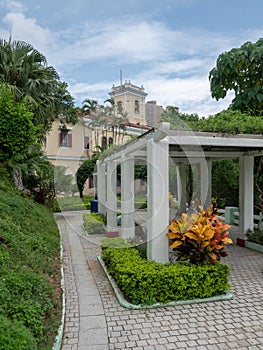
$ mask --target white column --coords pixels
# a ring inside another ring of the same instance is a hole
[[[125,239],[134,238],[135,236],[134,211],[134,157],[129,158],[124,156],[121,163],[121,237]]]
[[[253,219],[254,211],[253,209],[254,203],[254,157],[253,156],[244,156],[239,158],[239,226],[240,234],[244,236],[247,229],[254,229],[253,223]]]
[[[186,212],[186,178],[185,165],[182,163],[181,163],[176,166],[177,174],[177,180],[178,206],[178,214],[181,214]]]
[[[168,252],[168,241],[166,234],[168,230],[167,227],[169,223],[169,201],[168,197],[169,185],[168,165],[169,149],[169,144],[165,141],[156,142],[151,139],[148,141],[147,148],[147,191],[148,199],[147,222],[147,259],[154,260],[158,262],[165,263],[169,261]]]
[[[212,161],[209,159],[203,159],[200,164],[200,175],[201,187],[200,192],[201,190],[200,199],[201,204],[205,209],[208,207],[212,204],[212,200],[211,181]]]
[[[117,229],[117,198],[116,194],[117,186],[117,164],[114,162],[108,162],[107,167],[107,205],[106,209],[107,215],[107,231],[116,231]]]
[[[98,212],[105,215],[106,213],[106,168],[105,164],[98,160],[97,163],[97,176],[98,174],[97,181],[97,186],[98,204]]]

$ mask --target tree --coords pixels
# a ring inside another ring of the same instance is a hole
[[[87,99],[85,99],[82,103],[82,112],[87,115],[89,115],[92,111],[95,112],[96,110],[96,108],[98,104],[97,100]]]
[[[33,115],[23,102],[16,102],[11,90],[7,85],[0,84],[0,155],[0,162],[5,162],[15,160],[22,154],[27,152],[30,145],[34,144],[36,128],[34,126],[32,121]]]
[[[256,42],[257,43],[246,42],[239,48],[234,48],[227,52],[220,54],[217,60],[216,65],[210,72],[209,76],[211,92],[212,97],[218,100],[225,97],[228,91],[233,90],[235,94],[235,96],[230,107],[235,110],[239,110],[243,112],[248,112],[253,115],[263,115],[263,49],[263,37]]]
[[[85,161],[83,163],[78,169],[76,175],[76,180],[80,196],[80,198],[83,198],[83,192],[85,184],[85,183],[89,177],[93,174],[94,171],[96,166],[96,162],[98,158],[98,155],[97,155],[92,158]]]
[[[47,61],[45,57],[28,43],[21,41],[13,41],[13,43],[10,38],[9,41],[4,40],[0,40],[0,80],[15,87],[16,97],[17,101],[23,100],[29,104],[34,116],[33,121],[34,125],[38,126],[38,135],[40,139],[44,139],[45,135],[50,129],[54,120],[58,118],[67,119],[74,123],[77,121],[77,114],[74,106],[73,99],[67,90],[67,84],[60,81],[59,76],[55,69],[51,66],[47,66]]]

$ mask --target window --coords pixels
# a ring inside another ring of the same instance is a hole
[[[106,149],[107,147],[107,139],[104,135],[102,138],[102,149]]]
[[[118,113],[122,113],[123,109],[122,103],[123,102],[119,101],[117,103],[117,111]]]
[[[84,149],[89,150],[90,148],[89,138],[90,137],[86,136],[84,138]]]
[[[109,137],[109,145],[113,145],[113,138],[111,137]]]
[[[63,130],[63,132],[62,130],[59,136],[59,145],[60,147],[64,147],[68,148],[72,147],[72,134],[69,134],[67,130]]]
[[[134,105],[134,110],[137,115],[139,112],[139,101],[137,100],[135,100]]]

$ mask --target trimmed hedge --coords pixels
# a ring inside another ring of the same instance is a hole
[[[220,263],[196,265],[188,263],[163,264],[143,259],[135,248],[113,248],[104,246],[102,249],[102,257],[109,272],[128,301],[134,304],[149,305],[156,303],[167,303],[172,301],[185,300],[191,300],[197,298],[206,298],[214,296],[221,295],[230,288],[228,281],[230,270],[229,266]]]
[[[99,214],[95,213],[91,213],[89,214],[83,214],[83,220],[85,229],[88,234],[91,234],[104,233],[104,224],[103,220]]]

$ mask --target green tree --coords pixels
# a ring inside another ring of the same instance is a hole
[[[262,59],[263,55],[263,37],[256,42],[257,43],[246,42],[239,48],[234,48],[227,52],[220,54],[217,60],[216,65],[210,72],[209,76],[211,92],[212,97],[218,100],[225,97],[228,91],[234,91],[235,95],[231,105],[231,109],[237,109],[244,112],[248,112],[253,115],[263,115],[263,63]]]
[[[189,124],[191,125],[198,121],[199,119],[198,115],[196,114],[189,114],[181,113],[179,112],[177,107],[169,106],[167,106],[165,110],[163,112],[160,119],[160,123],[163,122],[169,122],[171,127],[171,129],[189,129]]]
[[[85,99],[82,103],[82,109],[81,109],[84,114],[89,115],[92,111],[95,112],[96,110],[97,105],[98,107],[98,101],[96,100],[89,99]]]
[[[34,126],[32,121],[33,115],[23,102],[16,102],[14,97],[10,88],[4,84],[0,84],[0,89],[0,162],[5,162],[17,159],[22,154],[26,152],[31,144],[34,144],[36,128]]]
[[[45,135],[50,129],[54,120],[58,118],[67,119],[74,123],[77,119],[76,109],[74,107],[73,99],[67,90],[67,84],[59,80],[58,74],[52,66],[48,66],[46,58],[28,43],[21,41],[10,41],[0,40],[0,79],[11,86],[15,86],[16,100],[23,100],[30,104],[34,117],[33,119],[34,125],[38,126],[38,135],[40,139],[44,139]]]
[[[85,184],[87,180],[93,173],[95,169],[96,165],[96,161],[98,160],[99,156],[97,155],[92,158],[85,161],[83,163],[78,169],[76,175],[76,180],[80,196],[80,198],[83,198],[83,192]]]

